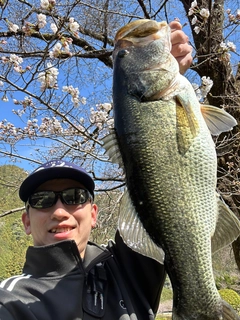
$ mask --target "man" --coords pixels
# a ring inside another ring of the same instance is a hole
[[[26,203],[26,211],[22,216],[23,224],[27,235],[32,235],[34,246],[28,248],[22,275],[7,279],[2,282],[0,287],[0,320],[73,320],[77,319],[88,320],[100,319],[109,320],[153,320],[158,308],[160,296],[165,278],[165,272],[164,267],[154,260],[134,252],[124,244],[118,232],[116,233],[115,242],[111,241],[103,248],[89,241],[91,230],[96,224],[98,209],[94,201],[94,182],[84,169],[73,164],[62,160],[54,160],[44,164],[37,169],[24,180],[19,191],[20,198]],[[174,30],[172,38],[173,46],[173,52],[178,60],[183,72],[191,63],[191,48],[187,43],[188,39],[181,30],[181,25],[175,21],[170,25]]]
[[[105,248],[96,245],[88,242],[91,228],[95,226],[97,215],[97,207],[94,203],[94,183],[92,179],[82,168],[62,160],[53,160],[43,165],[26,178],[22,184],[19,193],[20,197],[26,204],[26,212],[22,215],[22,219],[26,233],[32,235],[34,246],[27,249],[26,262],[23,269],[23,275],[14,277],[3,281],[1,286],[5,292],[0,294],[0,300],[2,304],[0,308],[0,319],[45,319],[62,320],[69,319],[154,319],[154,314],[157,310],[160,295],[165,276],[163,266],[152,260],[133,252],[125,246],[118,234],[116,236],[116,243],[110,241]]]

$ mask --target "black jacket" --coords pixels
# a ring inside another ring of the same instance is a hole
[[[160,295],[165,277],[164,267],[155,261],[134,252],[125,245],[117,233],[115,243],[110,241],[106,247],[100,247],[92,243],[88,244],[83,262],[74,241],[65,241],[42,247],[29,247],[26,256],[26,262],[24,266],[22,275],[12,277],[3,281],[0,287],[0,320],[94,320],[98,319],[109,320],[153,320],[159,304]]]

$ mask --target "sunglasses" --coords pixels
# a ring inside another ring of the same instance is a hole
[[[32,208],[39,209],[43,209],[48,208],[56,204],[57,201],[59,196],[63,204],[70,205],[78,205],[86,203],[88,200],[92,200],[92,196],[89,192],[88,190],[80,188],[70,188],[65,190],[57,192],[55,191],[39,191],[32,194],[29,198],[26,205],[30,205]]]

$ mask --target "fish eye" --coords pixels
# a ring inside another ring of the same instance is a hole
[[[118,52],[118,56],[119,58],[123,58],[130,53],[129,52],[129,51],[125,49],[123,49]]]

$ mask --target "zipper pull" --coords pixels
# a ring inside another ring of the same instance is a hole
[[[101,309],[103,310],[103,294],[101,293],[99,293],[101,305]]]
[[[98,294],[97,290],[94,294],[94,306],[97,306],[97,300]]]
[[[103,294],[97,291],[96,291],[94,295],[94,306],[97,306],[97,301],[99,296],[100,302],[100,306],[102,311],[103,309]]]

